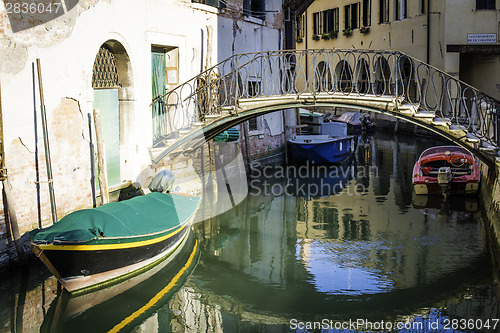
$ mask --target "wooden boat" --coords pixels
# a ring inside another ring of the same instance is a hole
[[[135,197],[129,200],[110,203],[94,209],[85,209],[71,213],[52,226],[43,230],[37,229],[30,232],[31,249],[38,256],[61,283],[64,288],[71,292],[85,292],[118,282],[140,273],[152,267],[166,258],[180,245],[187,234],[201,198],[184,195],[153,192],[146,195]]]
[[[121,282],[93,292],[80,295],[67,292],[63,290],[51,304],[40,330],[41,333],[73,332],[117,332],[132,331],[145,321],[155,319],[155,313],[166,305],[181,288],[196,266],[198,261],[200,250],[194,234],[190,229],[188,234],[173,254],[157,265],[140,274]],[[158,323],[164,325],[168,323]]]
[[[349,160],[354,150],[354,136],[347,136],[347,125],[343,123],[333,122],[323,122],[323,115],[316,113],[307,114],[301,113],[300,117],[302,122],[308,124],[309,130],[305,130],[308,135],[297,135],[288,140],[290,149],[291,159],[294,163],[301,164],[311,163],[312,164],[341,164]]]
[[[413,184],[416,194],[475,194],[478,192],[480,179],[480,171],[479,166],[474,156],[465,149],[458,146],[439,146],[426,149],[420,156],[413,169]]]
[[[346,123],[348,125],[348,129],[349,133],[359,133],[365,131],[367,132],[376,130],[376,124],[372,121],[368,115],[360,112],[346,112],[340,116],[331,120],[331,121],[342,122]]]
[[[295,163],[302,164],[308,163],[315,164],[341,164],[349,160],[354,150],[353,140],[351,136],[345,137],[333,137],[326,135],[298,135],[288,141],[290,145],[291,158]]]

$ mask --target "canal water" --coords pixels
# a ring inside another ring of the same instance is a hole
[[[277,165],[265,166],[255,163],[250,167],[249,196],[233,209],[196,225],[175,259],[156,268],[146,276],[138,277],[112,289],[73,298],[59,291],[55,280],[43,266],[35,266],[28,272],[16,272],[0,277],[0,332],[290,332],[358,332],[381,331],[410,332],[500,332],[497,276],[493,267],[490,245],[480,213],[481,203],[478,199],[451,197],[445,201],[438,197],[416,196],[412,191],[411,181],[412,169],[419,153],[427,147],[445,143],[435,139],[378,133],[372,137],[360,137],[354,159],[345,167],[285,168]]]

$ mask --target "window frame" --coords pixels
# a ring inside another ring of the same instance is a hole
[[[496,0],[476,0],[476,10],[496,10]],[[483,8],[478,8],[481,7]]]
[[[344,6],[344,26],[346,30],[348,29],[355,30],[353,29],[358,29],[360,26],[360,2],[355,2]]]
[[[389,0],[380,0],[379,3],[379,24],[385,24],[390,22],[390,4]]]
[[[371,26],[371,0],[363,0],[362,3],[362,10],[361,8],[362,14],[362,26],[364,27]]]

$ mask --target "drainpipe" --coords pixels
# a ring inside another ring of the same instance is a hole
[[[204,49],[204,33],[203,29],[200,29],[201,33],[201,37],[200,52],[200,73],[204,72],[203,71],[203,67]]]
[[[426,63],[429,64],[430,64],[430,24],[431,0],[428,0],[427,17],[427,39],[426,58]]]

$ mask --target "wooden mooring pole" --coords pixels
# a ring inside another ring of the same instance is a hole
[[[99,110],[94,110],[94,122],[96,138],[97,147],[98,163],[98,178],[101,197],[101,204],[109,203],[109,194],[107,177],[106,160],[104,139],[103,138]]]
[[[56,203],[54,191],[52,171],[50,153],[48,130],[46,111],[44,102],[44,98],[42,81],[41,66],[40,59],[36,59],[37,67],[39,90],[40,95],[41,111],[41,115],[43,135],[45,152],[46,168],[48,180],[49,195],[51,206],[52,220],[54,224],[58,222],[57,214]]]

